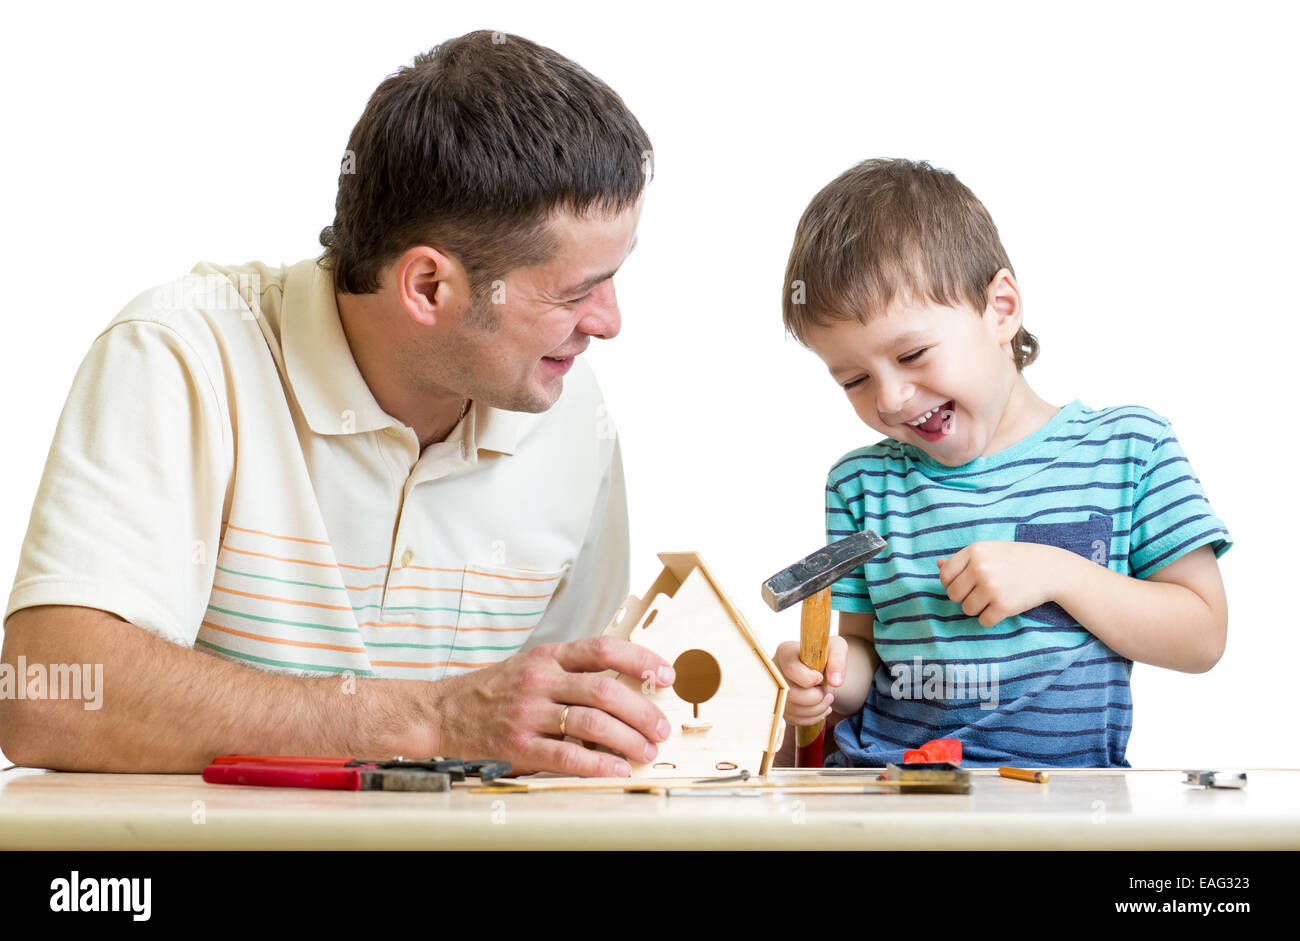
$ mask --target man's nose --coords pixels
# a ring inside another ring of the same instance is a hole
[[[583,316],[578,325],[580,331],[589,335],[604,339],[612,339],[621,331],[621,315],[616,296],[612,277],[597,286],[591,293],[583,307]]]

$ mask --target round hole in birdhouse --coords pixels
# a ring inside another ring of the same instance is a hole
[[[699,649],[692,649],[684,652],[674,661],[673,666],[676,678],[673,687],[674,691],[680,698],[697,706],[713,697],[719,689],[721,677],[720,666],[714,657],[706,651]]]

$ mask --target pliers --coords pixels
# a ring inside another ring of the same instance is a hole
[[[351,790],[450,791],[452,781],[464,781],[467,775],[477,776],[485,783],[509,774],[513,768],[509,762],[498,760],[479,760],[469,761],[439,756],[429,759],[408,759],[398,756],[385,760],[375,760],[302,756],[220,756],[204,769],[203,780],[209,783],[304,787]]]

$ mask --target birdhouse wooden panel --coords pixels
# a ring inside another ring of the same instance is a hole
[[[675,667],[676,679],[672,687],[658,688],[639,677],[620,675],[618,680],[648,696],[667,717],[673,730],[653,763],[630,762],[633,776],[720,776],[743,769],[767,775],[785,729],[782,718],[788,686],[736,608],[697,553],[659,553],[664,569],[643,597],[629,596],[603,633],[618,636],[654,651]]]

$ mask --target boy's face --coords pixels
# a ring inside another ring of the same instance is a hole
[[[1012,279],[1001,272],[990,287],[990,302],[979,315],[968,306],[950,307],[926,302],[896,301],[886,314],[863,324],[851,321],[811,329],[807,344],[824,361],[863,422],[885,435],[919,448],[940,463],[953,467],[996,452],[1014,442],[1005,440],[1007,405],[1018,377],[1009,346],[1021,323],[1019,298]],[[939,427],[932,433],[908,424],[929,410],[938,410],[931,425]],[[1014,298],[1005,297],[1007,283]]]

